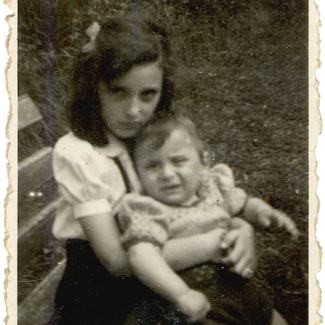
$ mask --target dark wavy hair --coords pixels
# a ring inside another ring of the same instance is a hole
[[[118,19],[109,19],[106,23],[102,25],[96,38],[94,48],[85,53],[80,53],[76,61],[72,85],[72,95],[71,104],[68,108],[67,113],[67,117],[71,128],[75,135],[82,139],[87,141],[94,145],[101,146],[105,145],[108,141],[105,132],[105,124],[102,117],[101,108],[98,91],[98,84],[101,80],[108,85],[117,78],[130,71],[133,66],[151,62],[160,61],[163,72],[163,80],[161,97],[154,115],[161,115],[168,114],[171,109],[171,102],[173,91],[173,82],[170,80],[171,76],[170,49],[168,39],[164,30],[155,24],[133,13]]]

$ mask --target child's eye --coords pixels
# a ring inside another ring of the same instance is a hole
[[[157,161],[152,161],[146,164],[146,169],[154,169],[159,167],[159,162]]]
[[[185,157],[173,157],[172,160],[173,164],[177,166],[179,166],[186,162],[188,159]]]

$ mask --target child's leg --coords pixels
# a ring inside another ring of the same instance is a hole
[[[274,309],[273,308],[272,321],[271,325],[288,325],[288,324],[282,316]]]

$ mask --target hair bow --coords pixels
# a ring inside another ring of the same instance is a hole
[[[94,22],[91,26],[86,29],[86,34],[89,36],[90,40],[89,42],[82,47],[82,52],[86,53],[91,51],[94,50],[95,46],[95,41],[97,36],[99,32],[101,27],[100,26],[98,23],[99,22]]]

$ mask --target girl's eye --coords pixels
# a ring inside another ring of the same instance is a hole
[[[151,100],[157,95],[158,91],[159,90],[153,89],[146,89],[141,92],[141,98],[145,101],[149,101]]]
[[[117,95],[121,96],[125,94],[125,90],[123,88],[119,87],[113,87],[109,88],[109,91],[115,95]]]

